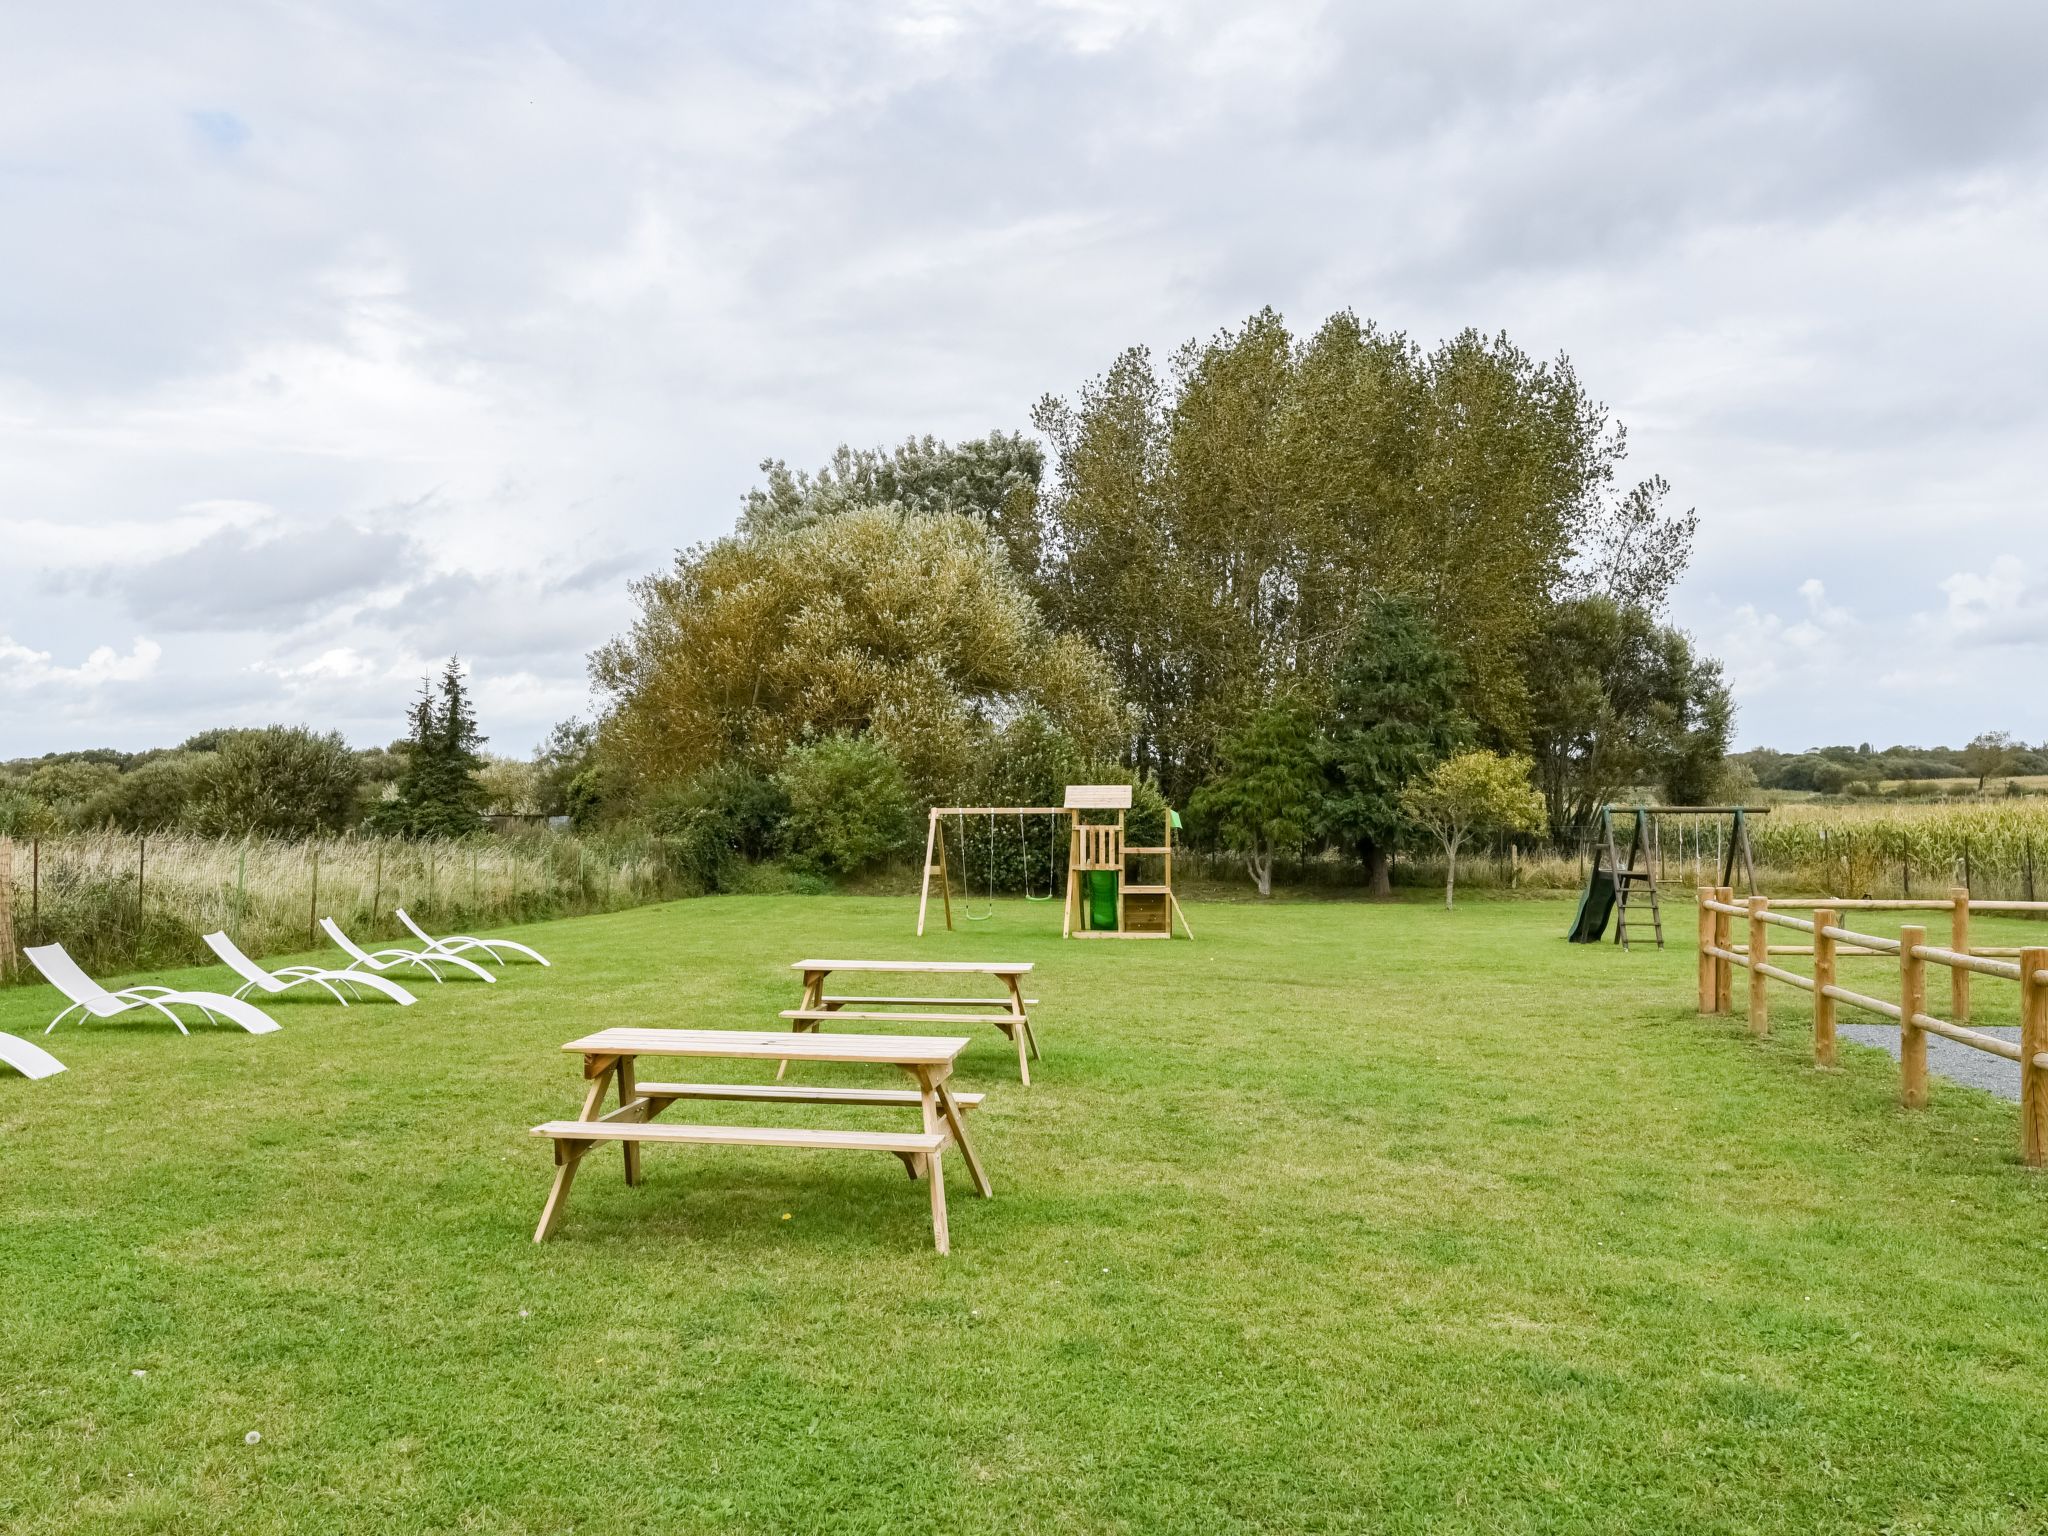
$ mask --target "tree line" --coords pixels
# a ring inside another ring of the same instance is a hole
[[[180,830],[211,836],[262,836],[292,839],[357,830],[416,837],[460,837],[479,830],[486,810],[524,811],[543,802],[566,800],[565,753],[581,753],[574,727],[529,763],[485,756],[462,664],[452,658],[438,678],[426,677],[408,714],[409,732],[386,747],[353,749],[339,733],[298,726],[211,729],[194,734],[176,747],[131,753],[90,749],[0,763],[0,834],[26,838],[107,826],[140,833]]]
[[[635,622],[591,656],[596,718],[560,723],[529,763],[486,756],[458,663],[424,681],[402,740],[363,752],[304,726],[206,732],[162,753],[80,753],[0,766],[0,831],[101,824],[299,837],[355,827],[430,837],[475,831],[485,809],[534,811],[655,833],[687,876],[712,889],[746,883],[763,863],[843,877],[889,862],[913,848],[928,804],[1054,804],[1067,782],[1130,782],[1140,837],[1156,837],[1168,803],[1185,809],[1188,841],[1237,856],[1263,892],[1280,850],[1354,859],[1379,893],[1401,846],[1436,846],[1449,864],[1480,829],[1565,837],[1625,787],[1701,801],[1722,785],[1733,710],[1718,665],[1663,617],[1696,529],[1660,478],[1625,479],[1626,435],[1563,358],[1536,360],[1504,337],[1465,332],[1430,349],[1343,312],[1298,337],[1269,309],[1161,360],[1132,347],[1069,395],[1042,398],[1022,429],[956,443],[920,435],[888,450],[843,446],[815,471],[767,460],[729,535],[690,547],[633,586]],[[1040,850],[989,834],[987,854],[1010,889],[1028,882]]]
[[[579,815],[645,818],[695,850],[707,872],[778,854],[846,873],[904,850],[927,803],[1046,804],[1077,777],[1136,782],[1151,800],[1186,806],[1193,840],[1242,854],[1263,886],[1275,847],[1318,847],[1358,858],[1380,890],[1395,847],[1469,821],[1426,809],[1437,770],[1478,753],[1511,766],[1536,811],[1489,792],[1498,824],[1566,833],[1625,785],[1697,801],[1719,786],[1734,712],[1717,664],[1662,618],[1696,528],[1657,477],[1625,482],[1626,436],[1562,358],[1541,363],[1501,337],[1464,333],[1431,350],[1342,313],[1303,338],[1268,310],[1159,364],[1130,348],[1068,398],[1046,397],[1022,431],[951,444],[926,435],[889,450],[842,447],[815,472],[769,460],[731,535],[695,546],[634,586],[636,623],[592,658],[601,709],[570,793]],[[1468,761],[1447,779],[1477,805],[1501,771]]]

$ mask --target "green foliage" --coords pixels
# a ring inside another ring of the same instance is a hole
[[[1544,799],[1530,783],[1530,759],[1475,750],[1445,759],[1403,791],[1401,802],[1404,814],[1434,837],[1446,855],[1445,907],[1453,906],[1458,856],[1465,841],[1474,834],[1490,831],[1537,834],[1545,829]]]
[[[1967,744],[1959,756],[1965,773],[1977,780],[1977,787],[1981,791],[1990,778],[2008,776],[2016,771],[2021,746],[2008,733],[1995,731],[1980,734]]]
[[[216,750],[197,755],[186,819],[192,830],[211,837],[255,835],[294,838],[343,829],[354,817],[360,764],[338,732],[319,734],[305,727],[272,727],[223,733]]]
[[[1325,825],[1331,834],[1354,847],[1367,868],[1373,895],[1390,895],[1389,857],[1406,824],[1399,800],[1403,788],[1437,762],[1470,745],[1475,729],[1459,705],[1463,672],[1411,600],[1378,597],[1366,602],[1359,626],[1337,668],[1329,728],[1331,787]]]
[[[682,553],[671,570],[636,584],[642,614],[631,633],[596,654],[593,678],[611,697],[601,734],[601,753],[620,778],[614,789],[642,794],[730,759],[772,772],[793,745],[834,734],[883,733],[921,796],[934,800],[969,776],[988,722],[1034,705],[1075,740],[1123,745],[1124,722],[1114,683],[1083,641],[1049,634],[1031,597],[983,528],[963,516],[875,506],[751,538],[731,538]]]
[[[1325,748],[1311,710],[1298,699],[1282,698],[1261,709],[1223,739],[1219,772],[1190,799],[1190,816],[1206,836],[1242,857],[1261,897],[1270,896],[1273,858],[1281,847],[1302,843],[1318,831],[1325,811]]]
[[[790,749],[776,777],[788,801],[788,838],[794,857],[836,875],[855,875],[902,854],[912,847],[914,804],[902,763],[886,741],[874,735],[834,734]]]
[[[1660,784],[1668,803],[1701,803],[1712,797],[1733,723],[1733,704],[1717,663],[1696,655],[1683,632],[1659,623],[1651,614],[1601,596],[1569,600],[1552,607],[1525,646],[1526,668],[1531,687],[1529,743],[1549,823],[1561,834],[1586,824],[1596,808],[1630,785]]]
[[[1134,757],[1174,796],[1206,777],[1222,740],[1253,707],[1290,685],[1324,691],[1370,592],[1411,596],[1466,671],[1470,710],[1495,738],[1518,740],[1528,725],[1523,650],[1547,603],[1593,587],[1655,606],[1685,562],[1691,519],[1661,513],[1661,481],[1613,494],[1626,442],[1563,359],[1540,364],[1506,340],[1465,332],[1430,352],[1342,313],[1298,342],[1270,309],[1207,342],[1182,347],[1163,381],[1144,349],[1128,350],[1071,402],[1047,398],[1033,418],[1052,446],[1057,484],[1041,501],[1039,592],[1055,625],[1090,639],[1109,661],[1140,718]]]
[[[678,873],[706,891],[743,889],[745,864],[775,856],[783,847],[790,801],[781,781],[740,762],[725,762],[706,769],[681,786],[658,793],[648,807],[647,821],[663,843]]]
[[[572,784],[591,764],[597,737],[596,726],[575,717],[555,724],[544,742],[536,749],[533,760],[535,772],[533,791],[538,811],[551,816],[571,813],[570,798]]]
[[[486,813],[498,815],[539,815],[539,780],[536,765],[526,760],[485,755],[476,773],[481,805]]]
[[[437,687],[431,678],[422,679],[421,693],[409,713],[410,728],[404,764],[394,796],[377,804],[370,819],[378,830],[410,837],[463,837],[479,830],[486,792],[476,776],[483,763],[480,749],[484,740],[477,727],[458,660],[450,658]]]
[[[27,795],[44,806],[59,824],[70,827],[91,827],[103,819],[103,808],[116,789],[120,770],[110,763],[89,760],[82,754],[38,766],[28,775],[23,787]]]
[[[855,450],[843,444],[815,475],[790,471],[781,459],[762,461],[766,485],[746,493],[739,525],[742,538],[781,532],[859,508],[894,504],[919,515],[964,516],[982,525],[1007,547],[1019,572],[1035,570],[1035,506],[1044,467],[1044,450],[1021,433],[997,433],[951,446],[930,436],[909,439],[894,450]]]
[[[180,752],[157,755],[123,773],[101,799],[103,820],[125,830],[144,832],[165,830],[179,826],[188,819],[190,803],[214,757],[210,754]]]

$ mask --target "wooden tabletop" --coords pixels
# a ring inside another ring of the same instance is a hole
[[[806,972],[857,971],[940,974],[951,973],[967,973],[997,975],[1023,975],[1034,969],[1031,962],[977,962],[971,961],[806,959],[791,963],[791,968]]]
[[[646,1055],[777,1060],[802,1060],[920,1066],[951,1064],[970,1042],[966,1037],[944,1037],[703,1030],[613,1027],[565,1044],[562,1050],[589,1055],[635,1056]]]

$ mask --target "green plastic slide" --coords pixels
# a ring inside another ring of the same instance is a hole
[[[1114,871],[1110,870],[1084,871],[1088,909],[1088,927],[1098,930],[1115,930],[1117,926],[1117,879]]]
[[[1601,942],[1615,904],[1615,886],[1613,876],[1605,870],[1596,869],[1590,873],[1568,937],[1572,943],[1592,944]]]

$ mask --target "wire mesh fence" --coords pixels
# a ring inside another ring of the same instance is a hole
[[[219,928],[252,956],[317,946],[317,919],[330,916],[354,937],[403,937],[392,912],[401,906],[429,926],[480,926],[616,909],[688,893],[691,888],[655,839],[603,840],[551,834],[441,842],[359,837],[312,842],[99,832],[17,842],[0,855],[0,886],[0,980],[20,977],[19,948],[58,942],[89,971],[207,962],[202,934]]]

